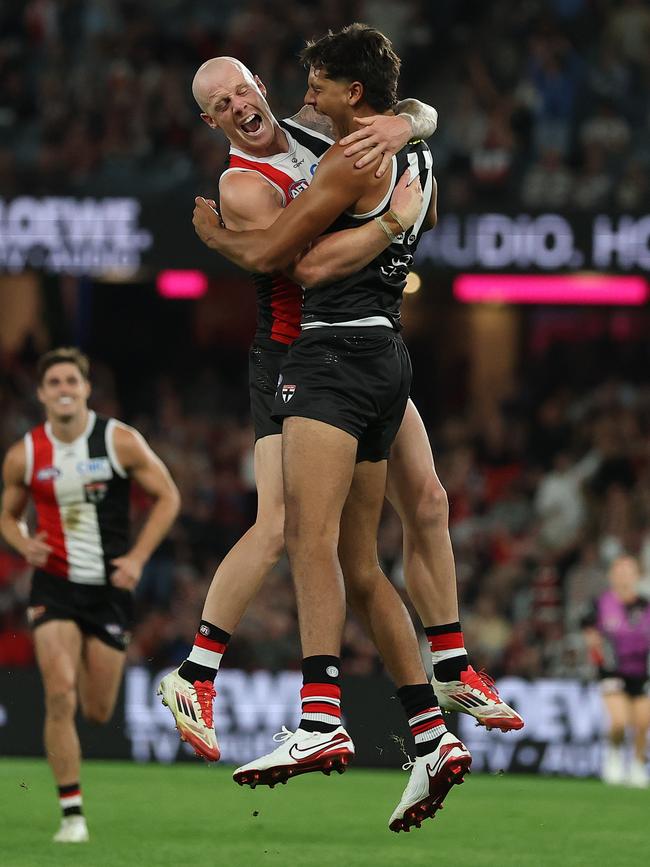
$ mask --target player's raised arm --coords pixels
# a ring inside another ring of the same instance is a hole
[[[33,537],[29,537],[23,518],[28,499],[28,491],[24,481],[26,464],[25,447],[22,440],[9,448],[3,463],[3,481],[4,485],[0,515],[0,532],[7,543],[25,558],[30,565],[41,567],[47,562],[51,549],[46,540],[45,534],[40,533]]]
[[[413,98],[409,98],[399,102],[396,106],[394,115],[379,114],[368,117],[359,117],[354,120],[361,127],[338,141],[343,146],[347,157],[360,156],[355,162],[355,167],[363,168],[381,156],[381,161],[376,172],[376,177],[381,177],[389,167],[392,156],[396,154],[413,138],[426,139],[433,135],[437,127],[438,113],[434,107]],[[336,133],[333,123],[330,118],[317,111],[310,105],[306,105],[291,119],[306,127],[329,137],[335,137]]]
[[[154,500],[154,504],[132,547],[126,554],[111,561],[116,568],[111,577],[112,585],[132,590],[139,580],[144,565],[166,535],[177,515],[180,507],[180,498],[178,490],[164,464],[155,454],[138,432],[124,425],[117,425],[114,432],[114,447],[119,462],[129,476],[135,480]]]
[[[208,246],[247,270],[269,273],[287,268],[309,244],[332,224],[338,215],[355,203],[367,186],[367,176],[372,173],[374,166],[355,171],[353,164],[344,157],[343,151],[332,147],[321,161],[310,186],[289,207],[284,209],[270,229],[241,232],[233,232],[222,227],[219,217],[202,196],[196,199],[193,222],[198,235]]]

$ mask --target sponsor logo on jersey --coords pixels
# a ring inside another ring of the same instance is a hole
[[[318,166],[318,163],[315,163],[310,166],[310,173],[312,176],[313,177],[315,173]]]
[[[77,473],[83,478],[92,481],[110,480],[113,476],[113,471],[108,457],[98,457],[78,462],[76,466]]]
[[[49,466],[41,469],[37,472],[36,477],[38,481],[50,481],[55,479],[60,476],[61,472],[57,467],[53,466]]]
[[[84,485],[86,501],[95,504],[101,503],[104,499],[108,490],[108,486],[106,483],[99,481],[95,481]]]
[[[283,402],[287,403],[291,400],[294,395],[296,390],[296,385],[286,384],[282,386],[281,393],[282,398]]]
[[[291,199],[295,199],[298,195],[308,187],[308,182],[304,179],[300,179],[300,180],[293,182],[289,188],[288,192]]]

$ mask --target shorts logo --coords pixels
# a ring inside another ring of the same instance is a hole
[[[108,490],[108,485],[103,482],[92,482],[84,486],[86,501],[95,504],[101,503],[104,499]]]
[[[42,617],[46,612],[46,606],[42,605],[34,606],[28,608],[26,614],[28,623],[32,624]]]
[[[339,669],[335,666],[328,666],[326,669],[326,674],[331,677],[333,678],[338,677],[339,673]]]
[[[112,636],[117,637],[121,636],[123,632],[122,628],[119,624],[113,623],[105,624],[104,628],[107,633]]]
[[[282,399],[284,403],[288,403],[294,395],[296,390],[296,385],[286,384],[282,386],[281,393]]]
[[[199,631],[201,634],[207,637],[209,634],[210,630],[208,626],[204,624],[200,626]]]
[[[55,479],[60,476],[61,472],[57,467],[52,466],[48,466],[41,469],[37,472],[36,477],[38,481],[50,481]]]

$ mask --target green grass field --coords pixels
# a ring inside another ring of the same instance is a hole
[[[277,865],[283,867],[376,867],[453,865],[457,867],[550,867],[639,867],[648,861],[648,823],[650,792],[608,788],[595,781],[575,781],[513,776],[470,776],[465,784],[450,793],[443,811],[409,834],[391,834],[386,822],[406,782],[406,773],[350,769],[343,777],[305,776],[273,790],[242,790],[231,781],[229,768],[201,764],[166,767],[110,762],[86,762],[83,775],[85,806],[92,842],[78,845],[54,845],[49,840],[58,824],[58,808],[50,775],[44,760],[0,760],[0,864],[4,867],[117,867],[171,865]]]

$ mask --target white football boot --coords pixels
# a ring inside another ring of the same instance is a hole
[[[645,763],[636,758],[633,758],[630,765],[626,782],[630,786],[636,788],[647,788],[649,784],[647,768]]]
[[[389,829],[395,832],[404,831],[409,832],[411,827],[419,828],[423,820],[434,817],[437,811],[442,809],[444,799],[454,785],[462,784],[465,776],[470,770],[472,759],[468,750],[452,733],[448,732],[443,736],[436,750],[427,755],[415,758],[403,766],[404,770],[411,770],[410,778],[399,803],[389,820]]]
[[[325,733],[305,731],[299,728],[293,733],[283,726],[282,731],[273,736],[273,740],[281,745],[272,752],[238,768],[233,775],[234,781],[241,785],[249,785],[252,789],[257,785],[267,785],[273,788],[276,783],[286,783],[289,778],[311,772],[321,772],[329,776],[333,770],[343,773],[354,756],[354,745],[349,735],[341,725],[333,731]]]
[[[622,785],[625,780],[625,768],[623,748],[612,744],[607,744],[604,751],[601,775],[603,782],[610,785]]]
[[[156,693],[162,697],[162,703],[169,708],[175,720],[177,729],[182,740],[187,742],[194,748],[196,755],[210,761],[216,762],[221,757],[213,721],[213,701],[216,695],[214,685],[209,681],[191,683],[179,676],[177,669],[162,679]]]
[[[62,818],[61,825],[58,832],[53,837],[53,842],[68,843],[77,843],[86,842],[90,839],[84,815],[70,815]]]
[[[496,728],[504,732],[522,729],[525,723],[520,715],[501,699],[493,679],[484,672],[476,672],[471,665],[461,673],[460,681],[439,681],[433,676],[431,682],[442,710],[469,714],[488,730]]]

